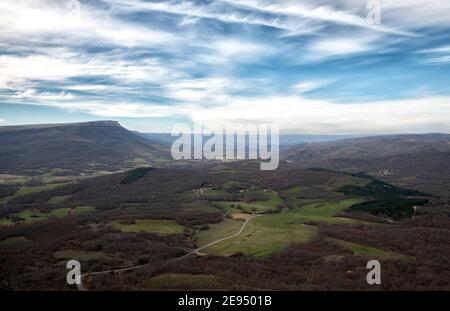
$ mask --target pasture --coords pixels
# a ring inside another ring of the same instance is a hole
[[[306,225],[305,222],[310,221],[317,221],[329,223],[358,223],[361,221],[345,218],[334,217],[337,213],[346,209],[352,205],[363,201],[359,199],[345,199],[347,200],[334,201],[330,202],[326,201],[311,203],[282,213],[262,215],[250,220],[247,226],[239,236],[222,242],[201,251],[208,254],[227,256],[236,253],[243,253],[257,257],[264,257],[274,252],[282,250],[290,243],[307,243],[317,237],[319,229],[315,226]],[[219,239],[235,234],[242,226],[244,222],[227,219],[217,224],[210,225],[209,229],[204,231],[198,232],[196,236],[198,246],[202,246]]]
[[[157,233],[162,235],[179,234],[183,232],[185,228],[184,226],[180,225],[174,221],[169,220],[144,219],[146,220],[137,220],[132,224],[125,224],[118,221],[112,222],[111,225],[112,227],[121,231],[121,232],[128,233],[144,232],[153,233]]]

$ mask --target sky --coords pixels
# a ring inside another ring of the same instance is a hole
[[[295,0],[150,1],[138,0],[0,0],[0,125],[76,122],[98,120],[116,120],[129,129],[147,132],[170,132],[174,124],[199,122],[208,126],[243,124],[278,124],[283,133],[313,134],[374,134],[450,132],[450,1],[444,0]]]

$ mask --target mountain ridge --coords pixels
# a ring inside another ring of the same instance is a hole
[[[450,157],[450,134],[438,133],[422,134],[388,135],[381,136],[360,138],[329,142],[304,144],[290,147],[282,156],[287,161],[292,162],[304,167],[318,167],[350,172],[365,172],[371,175],[376,176],[388,182],[445,197],[450,198],[450,168],[448,164]]]
[[[117,121],[95,121],[91,122],[69,123],[42,125],[10,126],[0,129],[0,143],[3,147],[0,151],[0,172],[11,173],[32,174],[39,170],[60,169],[78,172],[95,167],[110,170],[115,170],[124,167],[132,167],[133,161],[139,160],[141,165],[154,165],[157,161],[168,157],[167,151],[159,144],[145,139],[124,128]]]

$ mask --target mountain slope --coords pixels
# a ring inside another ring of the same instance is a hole
[[[352,172],[363,171],[381,178],[387,181],[396,183],[403,186],[445,197],[450,199],[450,134],[419,134],[417,135],[398,135],[369,137],[321,143],[315,143],[292,147],[285,154],[286,159],[306,167],[319,167]]]
[[[157,161],[167,157],[165,150],[158,144],[147,140],[121,127],[119,123],[114,121],[98,121],[81,123],[0,127],[0,173],[31,174],[41,170],[57,169],[70,170],[78,172],[94,167],[98,169],[117,169],[124,165],[129,166],[134,160],[143,163],[153,164]]]

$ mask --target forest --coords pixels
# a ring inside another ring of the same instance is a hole
[[[382,182],[370,177],[327,170],[305,169],[283,163],[277,171],[269,172],[260,171],[257,162],[232,162],[228,163],[210,163],[202,168],[142,168],[64,183],[51,187],[34,184],[22,191],[18,185],[1,186],[3,205],[0,211],[1,227],[0,234],[1,288],[21,290],[50,289],[72,290],[65,282],[65,260],[76,258],[81,261],[83,273],[143,265],[139,269],[84,277],[83,283],[88,289],[115,290],[160,289],[217,289],[326,290],[333,289],[356,290],[374,289],[365,282],[366,262],[373,257],[381,260],[385,277],[379,290],[432,289],[449,289],[450,223],[448,214],[432,197]],[[251,220],[242,235],[184,258],[186,254],[212,240],[235,233],[243,224],[239,217],[260,216]],[[422,212],[413,217],[412,205],[423,205]]]

